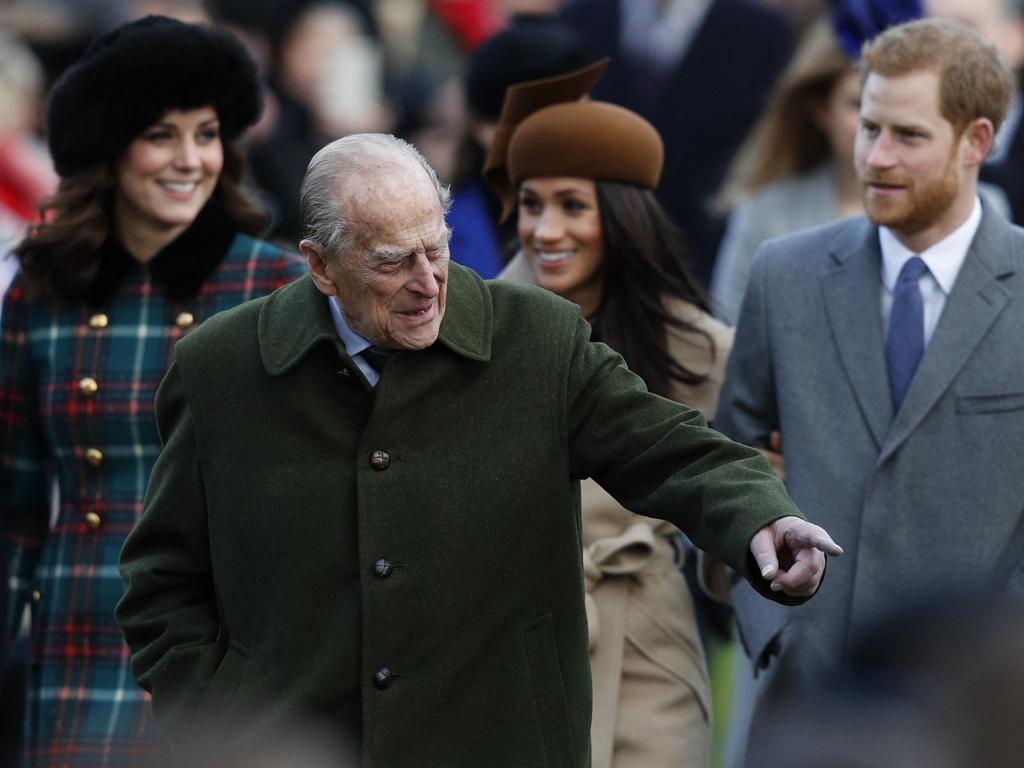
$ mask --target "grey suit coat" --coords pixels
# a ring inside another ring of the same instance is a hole
[[[741,314],[715,424],[737,441],[764,447],[771,430],[781,430],[789,491],[799,507],[844,546],[846,554],[829,562],[829,578],[816,599],[794,610],[779,610],[738,583],[732,592],[744,639],[755,664],[777,649],[773,681],[789,688],[841,660],[852,636],[879,615],[926,590],[994,583],[1017,593],[1024,592],[1022,517],[1024,496],[1024,233],[986,208],[978,231],[900,412],[894,417],[890,400],[880,308],[880,252],[877,229],[862,216],[768,243],[761,247]]]

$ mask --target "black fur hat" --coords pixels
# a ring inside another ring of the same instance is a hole
[[[262,95],[256,65],[242,44],[230,33],[211,27],[185,23],[159,16],[150,16],[122,26],[96,39],[79,61],[66,71],[50,92],[46,118],[49,147],[58,173],[65,177],[101,162],[113,160],[138,135],[170,110],[214,106],[220,121],[222,138],[230,141],[258,119],[262,108]]]

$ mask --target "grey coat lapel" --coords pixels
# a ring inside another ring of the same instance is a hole
[[[941,397],[983,338],[1010,298],[1010,291],[998,280],[1014,272],[1013,244],[1008,223],[986,210],[977,233],[941,315],[934,334],[909,389],[903,406],[896,417],[879,458],[884,462],[913,431]]]
[[[831,253],[838,266],[822,278],[822,287],[833,338],[860,408],[877,445],[881,447],[890,426],[892,414],[879,305],[880,283],[880,250],[876,229],[864,218],[858,226],[845,229],[832,245]]]

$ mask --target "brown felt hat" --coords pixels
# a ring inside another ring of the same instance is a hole
[[[568,75],[525,83],[509,88],[496,138],[485,164],[484,177],[502,200],[502,222],[514,211],[518,184],[526,178],[545,176],[569,176],[631,183],[651,190],[657,186],[663,164],[664,148],[659,134],[649,122],[632,111],[608,103],[580,100],[607,65],[607,59]]]
[[[664,157],[663,143],[656,129],[646,120],[634,112],[613,104],[593,101],[584,101],[556,105],[539,110],[521,123],[512,138],[507,155],[508,176],[513,188],[526,178],[545,176],[569,176],[601,180],[625,182],[652,189],[658,185]]]

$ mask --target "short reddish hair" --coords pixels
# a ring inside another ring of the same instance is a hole
[[[862,86],[872,72],[887,77],[899,76],[922,70],[936,71],[940,80],[940,109],[942,116],[960,132],[976,118],[988,118],[997,131],[1005,118],[1014,88],[1013,78],[994,46],[988,43],[973,29],[961,23],[947,19],[930,18],[918,20],[892,27],[864,45],[860,67]]]

